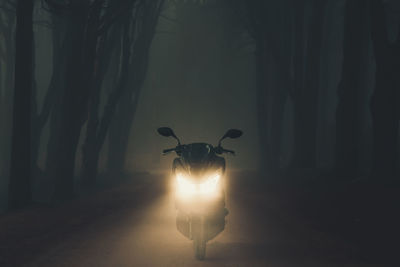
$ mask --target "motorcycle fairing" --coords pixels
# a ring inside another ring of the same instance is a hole
[[[176,158],[173,163],[173,171],[174,175],[177,169],[192,177],[194,179],[200,179],[205,176],[207,172],[214,171],[221,169],[223,174],[225,170],[225,159],[216,155],[213,146],[209,144],[203,143],[193,143],[185,146],[179,158]]]
[[[224,230],[226,222],[225,221],[226,213],[219,212],[214,214],[209,214],[206,219],[205,231],[206,235],[206,240],[208,241],[216,237],[220,233]],[[198,223],[199,217],[189,215],[179,211],[176,220],[176,224],[178,231],[186,237],[192,240],[192,236],[191,230],[196,228],[194,224]]]

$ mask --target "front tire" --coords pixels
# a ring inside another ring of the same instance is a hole
[[[202,235],[199,234],[195,236],[193,241],[194,247],[195,258],[198,260],[204,260],[206,252],[206,241],[204,237],[204,234]]]
[[[195,225],[193,233],[193,242],[195,258],[198,260],[204,260],[206,252],[206,243],[207,243],[205,227],[205,219],[206,218],[202,217],[201,218],[197,225],[196,223]]]

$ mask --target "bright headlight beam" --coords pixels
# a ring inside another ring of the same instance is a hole
[[[200,184],[199,188],[201,193],[205,194],[214,192],[216,190],[220,177],[220,175],[219,174],[215,174],[210,177],[204,182],[201,184]]]
[[[188,180],[188,178],[181,174],[177,174],[177,180],[178,190],[182,193],[187,194],[191,194],[195,193],[196,189],[196,188],[195,184],[194,184]]]
[[[202,194],[210,194],[216,191],[218,183],[220,179],[221,175],[218,173],[212,175],[207,178],[203,183],[197,184],[192,182],[186,177],[183,174],[179,173],[176,175],[178,190],[181,194],[188,195],[199,193]]]

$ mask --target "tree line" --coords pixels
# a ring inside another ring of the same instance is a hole
[[[257,77],[259,131],[261,146],[261,165],[266,167],[270,173],[279,173],[283,170],[317,169],[318,129],[324,126],[319,124],[320,116],[325,119],[321,100],[328,89],[322,86],[323,69],[333,70],[337,65],[327,67],[323,64],[330,64],[324,58],[325,54],[339,48],[325,43],[326,51],[321,51],[329,33],[326,26],[328,14],[335,8],[340,8],[343,15],[343,25],[342,58],[333,63],[341,65],[341,80],[336,86],[337,100],[329,99],[324,101],[337,101],[334,124],[335,133],[332,138],[334,145],[334,161],[333,168],[336,174],[354,178],[359,172],[361,154],[370,150],[371,159],[370,176],[382,180],[395,178],[398,170],[400,101],[400,64],[400,30],[398,23],[388,22],[388,14],[390,6],[381,0],[348,0],[344,1],[296,0],[273,1],[253,0],[245,1],[238,0],[233,1],[236,12],[254,43]],[[282,154],[284,113],[289,104],[292,109],[293,118],[291,122],[293,131],[292,157],[289,164],[282,166]],[[369,96],[368,85],[370,81],[375,82],[371,96]],[[398,29],[395,38],[390,38],[394,28]],[[373,69],[373,80],[365,65]],[[369,142],[360,142],[367,136],[372,136]],[[341,17],[335,17],[335,22],[341,21]],[[364,108],[366,102],[368,109]]]
[[[118,143],[112,148],[113,158],[118,158],[121,162],[110,161],[111,170],[115,173],[122,172],[127,143],[127,139],[132,121],[140,91],[146,72],[150,46],[164,1],[134,0],[117,1],[105,0],[76,0],[68,1],[46,0],[39,1],[23,0],[10,0],[1,5],[1,33],[5,44],[2,64],[7,69],[4,89],[1,96],[3,110],[12,108],[13,114],[12,121],[8,124],[12,129],[8,200],[8,209],[19,209],[32,202],[32,175],[42,170],[37,166],[39,149],[45,125],[48,125],[49,134],[46,152],[46,165],[42,175],[53,181],[53,201],[62,201],[73,197],[77,185],[74,176],[78,143],[83,138],[82,177],[79,184],[83,189],[90,189],[95,185],[100,151],[104,145],[108,133],[113,133],[110,142]],[[34,37],[34,27],[39,24],[44,24],[51,28],[53,66],[50,83],[40,106],[37,100],[37,86],[33,75],[39,59],[35,58]],[[37,12],[47,12],[47,21],[37,21]],[[13,27],[15,27],[15,40],[13,41]],[[11,57],[15,50],[15,58]]]
[[[334,130],[332,135],[334,168],[338,176],[355,177],[359,172],[362,153],[368,150],[371,156],[370,175],[381,179],[395,177],[398,171],[399,131],[400,29],[392,39],[393,27],[387,24],[388,13],[383,0],[345,0],[341,1],[301,0],[268,1],[262,0],[172,0],[168,1],[160,0],[4,0],[0,5],[0,122],[2,126],[0,134],[2,176],[9,176],[8,189],[8,208],[15,209],[24,207],[32,201],[32,181],[35,176],[44,177],[52,183],[52,201],[62,201],[73,197],[78,187],[87,191],[95,186],[98,174],[100,153],[108,142],[107,169],[116,176],[123,172],[129,135],[149,61],[150,47],[157,28],[157,24],[166,3],[228,8],[233,12],[236,21],[231,26],[240,28],[227,33],[230,43],[242,38],[245,31],[253,46],[257,97],[257,113],[260,144],[260,164],[267,173],[278,174],[287,170],[315,170],[318,166],[318,132]],[[327,66],[326,54],[336,49],[335,44],[327,43],[327,17],[334,8],[341,8],[344,22],[334,27],[342,27],[342,58],[335,61],[341,71],[340,83],[335,84],[336,100],[326,98],[325,81],[335,66]],[[47,88],[39,88],[34,75],[41,61],[35,54],[35,35],[37,27],[47,27],[51,33],[51,50],[52,71]],[[334,126],[322,125],[321,121],[327,120],[326,101],[336,101],[335,107]],[[291,156],[288,164],[283,164],[284,144],[289,142],[284,136],[289,126]],[[45,167],[38,167],[41,147],[45,150]],[[83,169],[77,181],[74,176],[78,160]],[[367,88],[371,80],[374,84],[371,95]],[[285,118],[289,109],[292,115],[290,123]],[[372,136],[368,142],[362,142],[364,135]],[[82,158],[77,158],[77,151],[82,148]],[[172,23],[176,19],[164,17]]]

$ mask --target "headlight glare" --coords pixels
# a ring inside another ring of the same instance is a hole
[[[207,179],[206,181],[200,184],[199,188],[201,193],[206,194],[214,192],[217,188],[218,183],[220,178],[220,175],[218,174],[214,174],[208,178]]]
[[[211,175],[201,183],[195,183],[188,177],[180,173],[179,172],[176,176],[177,186],[178,192],[183,195],[190,195],[195,194],[208,195],[213,193],[217,190],[218,186],[221,176],[219,173],[215,173]]]
[[[195,193],[196,189],[196,188],[195,184],[191,182],[188,178],[181,174],[177,174],[177,182],[178,190],[182,193],[186,194],[190,194]]]

